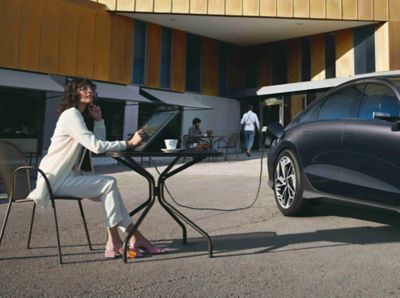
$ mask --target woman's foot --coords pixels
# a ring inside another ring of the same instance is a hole
[[[134,243],[131,242],[130,245],[131,249],[138,249],[143,250],[148,253],[156,255],[157,254],[162,254],[167,253],[167,250],[163,248],[153,245],[149,242],[147,241],[143,241],[139,240]]]
[[[111,259],[123,257],[124,251],[123,243],[122,242],[117,244],[113,244],[107,243],[104,255],[106,259],[107,258],[113,258]],[[130,259],[138,258],[139,257],[143,257],[143,254],[137,249],[133,247],[129,247],[127,251],[127,257]]]

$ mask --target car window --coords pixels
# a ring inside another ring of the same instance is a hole
[[[358,117],[360,119],[373,119],[375,114],[379,113],[379,114],[387,116],[399,116],[399,102],[396,96],[390,88],[384,85],[380,84],[374,84],[370,83],[372,84],[368,84],[365,90],[360,107]]]
[[[319,120],[333,120],[338,119],[349,118],[351,113],[353,101],[356,95],[361,94],[357,86],[349,86],[351,87],[344,88],[328,96],[328,97],[323,104],[320,110],[318,117]]]
[[[320,107],[320,104],[316,104],[306,111],[301,115],[298,118],[295,122],[296,124],[298,123],[302,123],[314,121],[317,119],[318,112]]]

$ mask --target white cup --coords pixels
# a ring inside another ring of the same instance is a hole
[[[176,148],[178,141],[177,139],[165,139],[164,143],[165,142],[166,149],[176,149]]]

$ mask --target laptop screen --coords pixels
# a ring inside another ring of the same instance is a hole
[[[146,137],[142,144],[134,149],[134,151],[143,151],[151,145],[160,135],[162,131],[179,113],[179,111],[168,111],[166,112],[157,112],[153,114],[141,128],[145,131]]]

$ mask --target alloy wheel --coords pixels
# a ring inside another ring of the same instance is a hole
[[[282,156],[279,160],[276,167],[275,172],[275,194],[278,202],[282,208],[287,209],[291,207],[294,201],[296,192],[296,176],[294,164],[290,158],[286,156]]]

